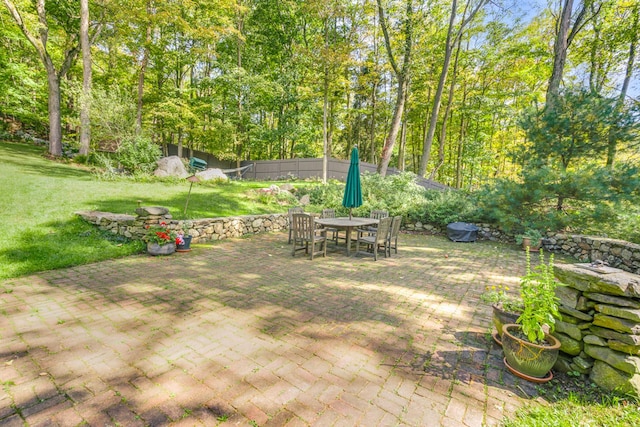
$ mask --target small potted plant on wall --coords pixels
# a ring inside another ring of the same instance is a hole
[[[516,236],[516,244],[522,244],[524,250],[528,250],[532,252],[537,252],[540,250],[542,237],[542,233],[538,230],[534,228],[527,228],[523,233]]]
[[[158,255],[168,255],[174,253],[176,249],[176,243],[177,233],[169,228],[165,222],[161,222],[158,226],[146,226],[147,232],[143,239],[147,244],[147,252],[151,255],[157,256]]]
[[[508,369],[516,375],[534,382],[545,382],[553,378],[551,370],[557,359],[561,343],[549,333],[554,331],[555,319],[560,317],[558,309],[558,299],[555,294],[556,287],[563,284],[555,280],[553,272],[553,253],[549,258],[548,262],[545,261],[544,252],[540,250],[540,263],[535,268],[531,269],[531,255],[528,249],[526,255],[526,273],[520,280],[520,292],[523,305],[523,310],[515,324],[507,324],[503,325],[502,343],[505,357],[504,362]]]

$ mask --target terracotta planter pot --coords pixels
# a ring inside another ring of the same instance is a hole
[[[545,335],[546,343],[538,344],[531,343],[528,340],[519,338],[514,334],[521,330],[521,326],[516,324],[504,324],[502,330],[503,332],[502,337],[503,349],[506,362],[511,369],[524,374],[523,378],[530,377],[539,379],[547,377],[551,369],[557,360],[561,343],[554,337],[550,335]]]
[[[168,243],[161,245],[154,243],[149,242],[147,245],[147,253],[154,256],[165,255],[169,255],[175,252],[176,246],[174,242]]]
[[[515,324],[515,323],[520,315],[520,313],[515,313],[504,310],[496,304],[492,305],[493,311],[493,323],[496,331],[493,336],[494,339],[498,345],[502,345],[502,328],[504,324]]]
[[[537,242],[532,242],[531,238],[524,237],[522,240],[522,244],[523,250],[527,251],[526,250],[526,248],[529,247],[529,251],[532,252],[539,252],[541,245],[541,240],[537,240]]]

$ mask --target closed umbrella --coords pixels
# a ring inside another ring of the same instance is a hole
[[[360,177],[358,147],[354,147],[351,153],[351,157],[342,204],[344,207],[349,208],[349,218],[352,219],[352,209],[362,205],[362,198]]]

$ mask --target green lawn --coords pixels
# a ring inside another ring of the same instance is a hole
[[[3,223],[3,237],[0,241],[0,280],[35,272],[119,257],[144,251],[142,242],[130,242],[117,236],[101,233],[94,227],[79,219],[74,213],[82,209],[134,214],[139,202],[143,206],[166,206],[175,218],[200,218],[280,212],[286,211],[286,207],[263,203],[252,190],[274,183],[238,182],[197,184],[193,186],[186,217],[183,213],[190,185],[186,180],[142,182],[126,179],[111,181],[101,180],[84,167],[51,161],[45,158],[44,148],[30,145],[0,142],[0,186],[2,193],[0,213]]]

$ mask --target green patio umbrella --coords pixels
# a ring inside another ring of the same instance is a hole
[[[360,176],[358,151],[357,147],[352,148],[350,164],[347,177],[342,204],[344,207],[349,208],[349,218],[352,219],[352,209],[362,205],[362,200]]]

